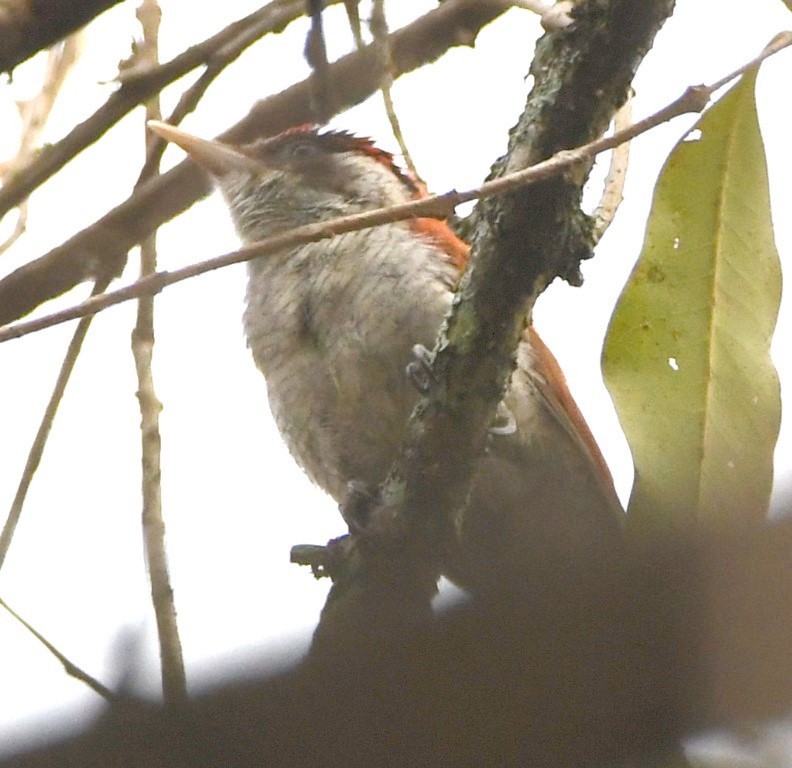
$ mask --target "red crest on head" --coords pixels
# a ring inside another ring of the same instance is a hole
[[[371,138],[358,136],[343,130],[327,130],[320,134],[320,127],[314,124],[307,123],[292,127],[267,140],[265,144],[276,144],[297,136],[310,137],[327,149],[336,152],[355,152],[366,155],[381,164],[397,177],[404,185],[413,199],[420,199],[428,195],[425,185],[403,170],[396,162],[393,154],[376,146]],[[447,254],[461,272],[468,262],[469,245],[455,235],[445,222],[431,218],[415,218],[408,221],[410,228],[428,239]]]
[[[333,152],[355,152],[366,155],[381,164],[394,174],[401,181],[414,197],[420,197],[424,196],[418,183],[395,162],[393,154],[377,147],[371,138],[358,136],[343,130],[326,130],[320,134],[320,127],[315,124],[307,123],[291,127],[271,138],[266,140],[265,144],[275,144],[296,136],[313,137],[321,145]]]

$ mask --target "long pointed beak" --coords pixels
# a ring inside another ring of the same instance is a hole
[[[233,171],[252,171],[256,166],[256,160],[229,145],[216,141],[202,139],[160,121],[151,120],[146,124],[150,130],[166,140],[180,146],[196,162],[216,177],[221,177]]]

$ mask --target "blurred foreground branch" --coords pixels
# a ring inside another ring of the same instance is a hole
[[[88,733],[0,763],[0,768],[48,768],[67,765],[89,768],[119,765],[149,768],[166,764],[172,768],[258,768],[262,765],[295,766],[535,766],[542,768],[642,764],[674,748],[678,739],[695,731],[784,715],[792,702],[792,525],[769,526],[752,534],[663,541],[631,557],[562,600],[549,600],[538,586],[506,582],[498,592],[441,614],[433,627],[418,632],[396,630],[379,648],[354,656],[339,654],[256,681],[236,682],[167,712],[156,706],[131,703],[110,708]]]

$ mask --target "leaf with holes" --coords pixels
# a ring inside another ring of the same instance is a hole
[[[779,382],[768,351],[779,307],[781,287],[780,265],[773,237],[766,165],[754,99],[756,70],[751,71],[699,120],[695,130],[672,151],[657,185],[643,250],[612,317],[603,354],[603,373],[633,454],[636,477],[629,508],[631,525],[642,531],[677,526],[697,517],[708,522],[733,522],[759,518],[767,513],[772,485],[773,452],[780,423]]]

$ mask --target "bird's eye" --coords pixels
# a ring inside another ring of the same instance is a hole
[[[315,154],[316,147],[312,143],[304,142],[297,142],[290,147],[289,154],[290,158],[297,160],[303,160],[308,158]]]

